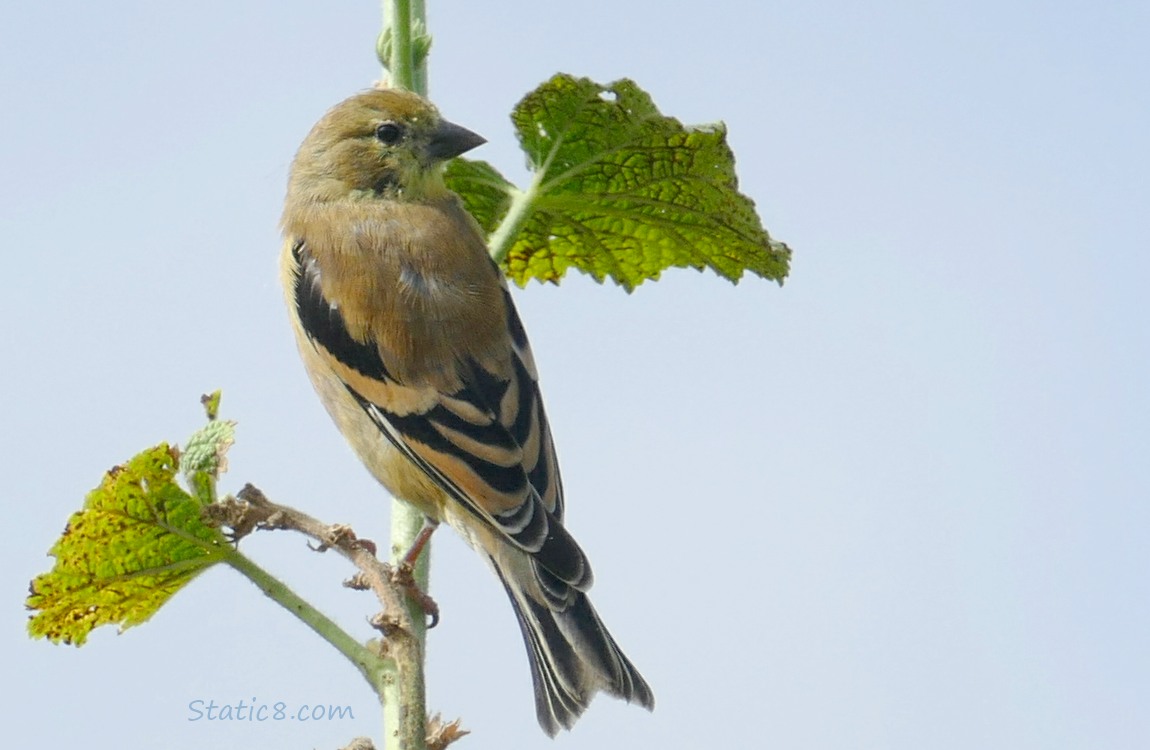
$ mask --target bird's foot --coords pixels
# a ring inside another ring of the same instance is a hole
[[[434,627],[438,624],[440,615],[438,606],[434,599],[420,588],[414,579],[414,568],[404,560],[392,572],[392,581],[403,588],[409,599],[415,603],[430,620],[427,625],[429,629]]]
[[[424,550],[432,535],[439,525],[439,521],[425,516],[423,526],[417,534],[411,546],[399,561],[393,573],[393,581],[404,588],[409,598],[416,603],[430,620],[427,628],[433,628],[439,622],[439,608],[435,601],[416,584],[414,577],[414,572],[417,561]]]

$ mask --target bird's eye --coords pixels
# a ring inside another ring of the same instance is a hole
[[[404,131],[401,126],[393,122],[383,122],[376,128],[375,135],[378,140],[387,145],[392,145],[398,142],[402,138]]]

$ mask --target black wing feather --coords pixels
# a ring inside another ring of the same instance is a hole
[[[471,360],[463,367],[465,387],[448,395],[428,412],[399,415],[348,387],[349,392],[390,443],[416,465],[444,491],[482,521],[493,526],[512,543],[531,554],[537,567],[549,574],[544,590],[548,599],[557,603],[567,597],[557,596],[556,585],[559,581],[584,591],[593,580],[584,554],[562,524],[562,489],[537,384],[523,357],[530,358],[529,342],[509,295],[505,290],[509,335],[513,344],[511,378],[502,377]],[[321,270],[302,240],[292,246],[292,254],[298,270],[294,296],[301,323],[311,340],[349,367],[376,380],[398,382],[389,373],[377,347],[357,340],[350,334],[338,308],[325,299],[320,286]],[[481,481],[498,493],[524,496],[524,503],[507,513],[489,513],[442,471],[412,449],[412,442],[461,460]],[[481,444],[511,451],[523,449],[532,440],[534,436],[538,443],[529,469],[521,463],[505,465],[490,461],[458,446],[448,435],[456,433]],[[460,401],[471,407],[470,413],[484,415],[484,419],[467,419],[457,414]],[[506,397],[514,384],[512,399]]]

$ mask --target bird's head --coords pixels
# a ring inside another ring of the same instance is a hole
[[[484,143],[485,139],[469,130],[442,119],[433,104],[416,94],[396,89],[375,89],[355,95],[335,106],[317,123],[301,145],[292,166],[290,192],[296,196],[319,201],[348,198],[382,198],[405,201],[423,201],[441,197],[445,192],[441,166],[448,160]]]

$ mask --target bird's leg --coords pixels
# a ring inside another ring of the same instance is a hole
[[[433,519],[425,515],[423,525],[417,534],[415,539],[407,552],[401,560],[401,564],[410,567],[414,569],[416,562],[426,546],[432,535],[439,525],[439,521]]]
[[[409,598],[418,604],[426,616],[431,617],[427,628],[433,628],[439,622],[439,608],[435,601],[425,592],[421,590],[414,580],[414,569],[417,561],[440,522],[425,516],[423,525],[406,554],[399,560],[399,564],[393,574],[393,579],[404,588]]]

